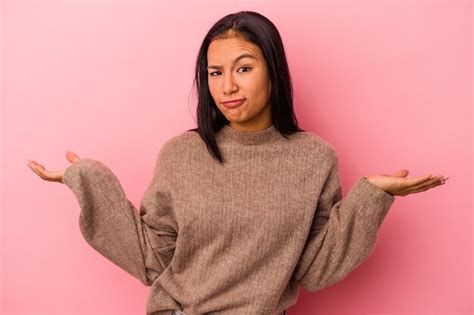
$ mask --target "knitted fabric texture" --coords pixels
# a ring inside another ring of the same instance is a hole
[[[196,132],[184,132],[167,140],[159,151],[152,177],[138,209],[128,199],[118,179],[108,167],[98,160],[84,158],[66,168],[63,181],[76,196],[80,206],[79,227],[85,241],[102,255],[150,288],[147,304],[147,315],[169,315],[175,310],[182,310],[187,315],[213,314],[228,315],[272,315],[280,313],[296,302],[300,286],[312,292],[331,286],[340,281],[370,256],[374,248],[378,231],[395,198],[362,176],[358,178],[343,199],[335,148],[319,136],[309,132],[299,132],[284,138],[274,126],[254,132],[236,130],[226,125],[216,133],[216,139],[225,160],[223,165],[212,158],[205,144]]]

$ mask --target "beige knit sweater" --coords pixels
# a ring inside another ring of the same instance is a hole
[[[76,196],[81,210],[79,222],[82,235],[92,247],[115,264],[151,288],[147,304],[147,315],[171,314],[173,309],[184,310],[186,315],[212,314],[248,315],[276,315],[297,302],[299,285],[310,291],[323,289],[343,279],[370,255],[374,247],[379,228],[395,198],[363,177],[359,178],[343,199],[335,149],[320,137],[310,132],[300,132],[285,139],[274,126],[257,132],[239,131],[227,125],[217,132],[217,142],[227,162],[223,165],[212,159],[203,141],[195,132],[185,132],[171,138],[163,144],[156,160],[153,178],[146,191],[138,210],[128,199],[117,178],[108,167],[99,161],[85,158],[67,168],[63,180]]]

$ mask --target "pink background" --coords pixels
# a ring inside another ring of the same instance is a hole
[[[34,159],[49,169],[63,169],[70,165],[65,156],[66,150],[105,162],[119,178],[130,200],[137,206],[151,177],[154,161],[161,145],[168,138],[195,126],[195,95],[191,91],[193,68],[200,43],[212,24],[225,15],[240,10],[255,10],[270,18],[277,26],[283,38],[294,83],[296,113],[302,128],[320,135],[337,148],[344,195],[359,176],[409,169],[411,177],[432,173],[451,177],[444,186],[396,199],[382,227],[372,256],[345,279],[332,287],[313,293],[300,289],[298,303],[288,309],[290,314],[472,314],[472,1],[232,1],[114,2],[95,1],[2,1],[2,60],[1,183],[2,187],[1,240],[1,314],[144,314],[148,288],[97,253],[83,240],[78,227],[79,210],[76,198],[65,185],[43,181],[25,165],[25,159]]]

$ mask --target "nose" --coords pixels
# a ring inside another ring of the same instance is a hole
[[[232,74],[226,74],[225,76],[224,74],[223,86],[223,90],[224,94],[228,95],[233,93],[238,90],[238,86],[236,85],[233,77]]]

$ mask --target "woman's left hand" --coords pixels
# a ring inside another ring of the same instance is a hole
[[[410,179],[405,177],[409,174],[408,170],[401,170],[392,174],[381,174],[366,176],[367,180],[374,184],[393,196],[403,196],[428,190],[437,186],[444,184],[449,177],[429,175],[419,177]]]

